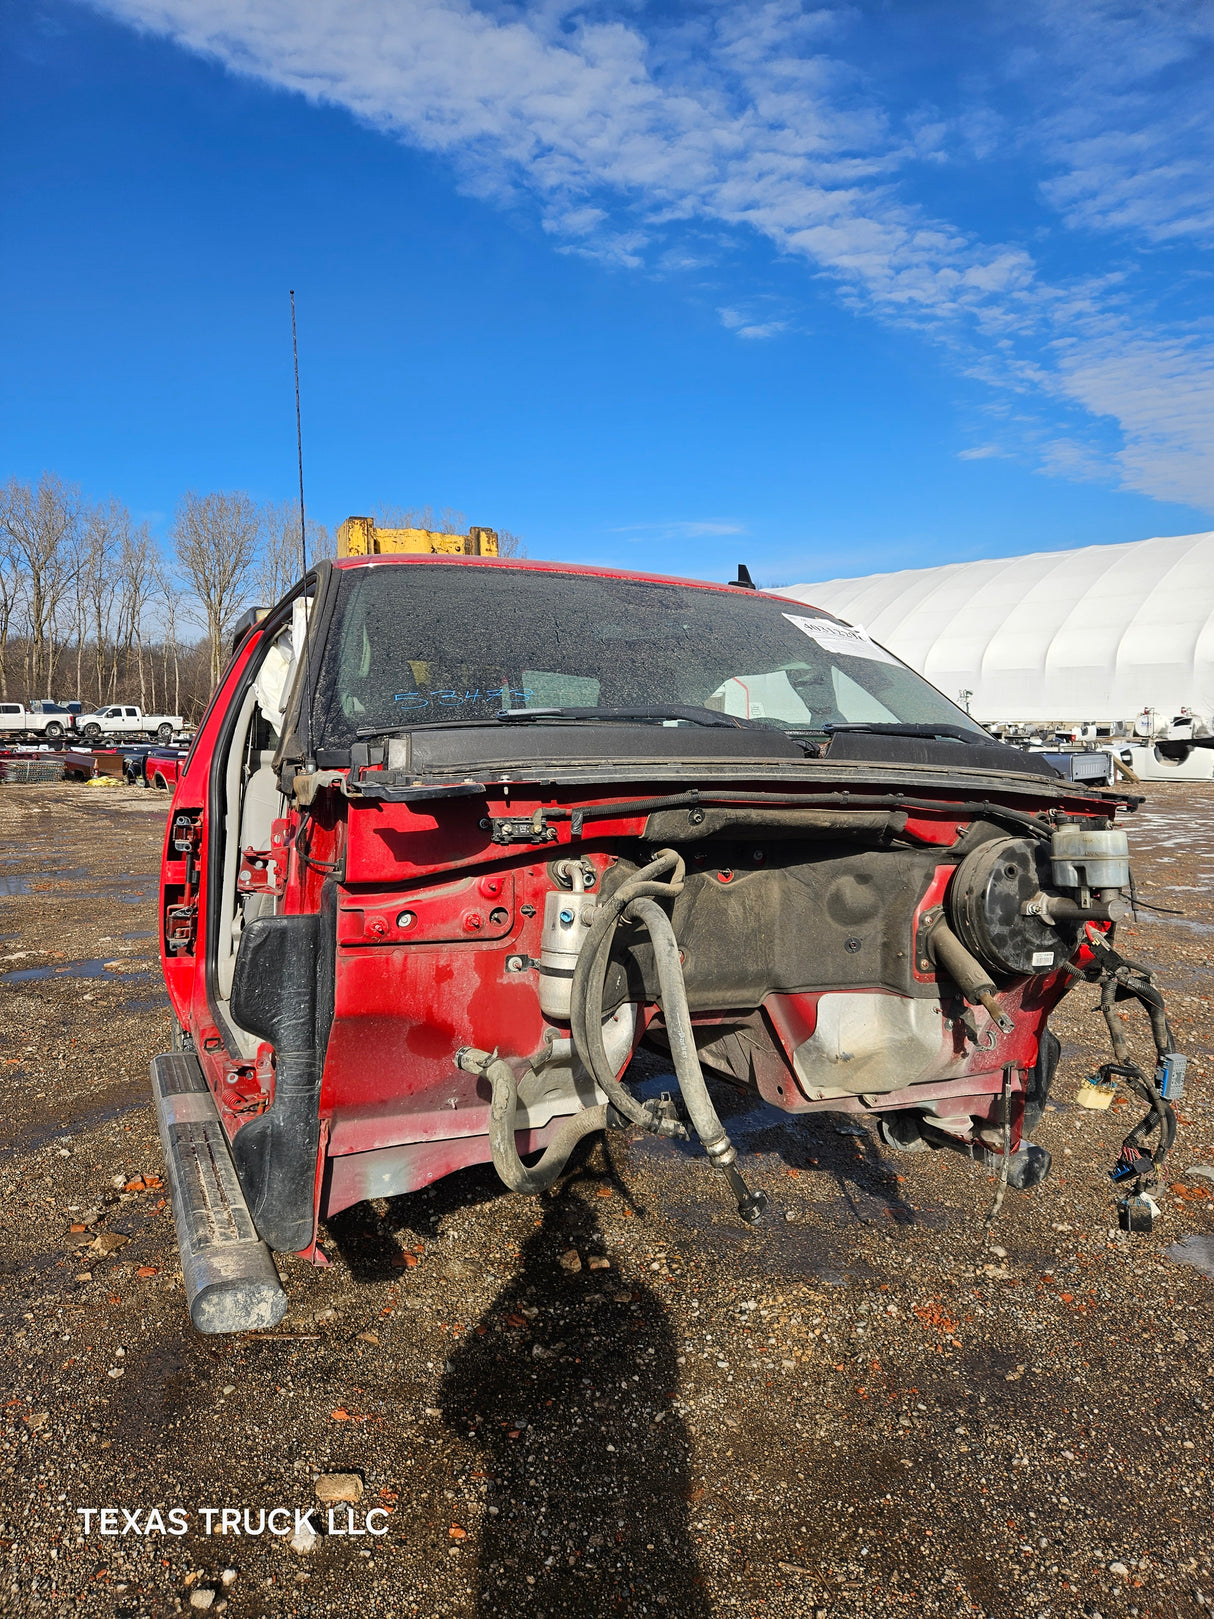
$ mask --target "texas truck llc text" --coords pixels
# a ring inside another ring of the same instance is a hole
[[[257,1536],[268,1533],[274,1536],[290,1536],[307,1532],[340,1536],[385,1535],[388,1531],[388,1511],[379,1507],[369,1510],[361,1522],[352,1508],[329,1508],[322,1528],[314,1521],[321,1509],[276,1508],[272,1509],[203,1508],[194,1513],[184,1508],[129,1509],[113,1507],[79,1507],[75,1512],[83,1518],[83,1533],[110,1536],[186,1535],[194,1518],[205,1535]]]

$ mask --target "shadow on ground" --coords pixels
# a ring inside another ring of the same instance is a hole
[[[686,1429],[671,1404],[679,1383],[674,1333],[662,1303],[650,1289],[633,1281],[621,1288],[613,1271],[589,1269],[589,1259],[606,1247],[593,1204],[603,1178],[587,1170],[542,1204],[539,1225],[523,1246],[519,1269],[452,1353],[439,1396],[449,1428],[481,1447],[491,1485],[480,1545],[479,1614],[500,1616],[529,1572],[536,1614],[589,1616],[663,1610],[682,1619],[706,1619],[709,1612],[688,1524],[691,1449]],[[582,1268],[572,1275],[561,1267],[561,1256],[577,1252]]]

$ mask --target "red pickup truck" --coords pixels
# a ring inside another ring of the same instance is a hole
[[[1166,1088],[1180,1072],[1157,990],[1112,948],[1114,923],[1130,911],[1127,842],[1114,817],[1127,800],[1064,781],[1039,757],[1005,746],[860,630],[797,602],[747,589],[552,564],[422,555],[323,562],[270,613],[249,618],[177,786],[164,847],[160,947],[179,1038],[152,1070],[192,1319],[205,1332],[272,1325],[286,1305],[271,1251],[314,1253],[317,1222],[361,1200],[413,1191],[468,1164],[492,1161],[506,1186],[524,1194],[550,1186],[585,1135],[620,1126],[697,1139],[745,1221],[763,1217],[713,1100],[732,1087],[793,1115],[819,1109],[874,1117],[891,1152],[951,1148],[998,1167],[1003,1183],[1026,1191],[1048,1172],[1050,1155],[1029,1140],[1045,1106],[1059,1051],[1048,1014],[1080,975],[1104,983],[1118,1076],[1148,1105],[1120,1173],[1142,1195],[1171,1140]],[[1126,1055],[1114,995],[1139,998],[1151,1014],[1161,1069],[1145,1076]],[[666,1055],[678,1080],[675,1099],[641,1101],[624,1077],[639,1044]]]

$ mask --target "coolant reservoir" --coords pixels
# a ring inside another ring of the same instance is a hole
[[[1051,844],[1052,883],[1058,888],[1095,890],[1125,888],[1130,882],[1129,847],[1126,832],[1119,828],[1093,829],[1077,824],[1059,826],[1053,833]]]
[[[541,1009],[546,1018],[565,1020],[570,1018],[572,982],[580,952],[587,936],[597,908],[593,900],[581,891],[581,883],[575,881],[575,891],[553,891],[546,896],[539,968]]]

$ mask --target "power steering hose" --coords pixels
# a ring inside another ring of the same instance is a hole
[[[689,1116],[711,1162],[722,1171],[734,1195],[740,1217],[747,1223],[757,1223],[767,1206],[768,1199],[762,1191],[750,1192],[736,1166],[737,1153],[724,1129],[709,1096],[695,1044],[677,940],[671,922],[652,898],[638,898],[629,903],[624,917],[642,923],[650,933],[660,988],[660,999],[676,1075]]]
[[[668,848],[603,902],[580,953],[572,988],[571,1024],[574,1046],[617,1112],[646,1130],[665,1134],[686,1133],[662,1113],[637,1101],[619,1082],[604,1047],[602,1032],[603,997],[614,932],[622,915],[645,926],[652,940],[663,1010],[676,1074],[689,1116],[709,1156],[725,1176],[736,1199],[739,1216],[749,1224],[759,1220],[768,1202],[763,1192],[750,1193],[736,1165],[736,1154],[709,1098],[695,1046],[677,941],[668,917],[654,900],[675,897],[682,891],[685,867],[681,857]],[[666,871],[674,874],[667,883],[658,880]]]
[[[647,1130],[665,1134],[685,1134],[680,1125],[677,1131],[671,1127],[678,1121],[668,1120],[632,1096],[616,1077],[615,1069],[605,1050],[602,1032],[602,1006],[611,946],[620,917],[631,901],[644,897],[674,897],[683,891],[684,861],[674,850],[664,849],[650,863],[601,902],[578,957],[571,990],[571,1031],[574,1048],[618,1114]],[[668,883],[658,880],[667,872],[674,873]]]
[[[577,1143],[586,1136],[607,1127],[607,1109],[606,1105],[585,1109],[564,1120],[557,1128],[539,1162],[530,1169],[521,1162],[515,1139],[515,1126],[518,1098],[518,1083],[508,1063],[496,1054],[465,1047],[456,1056],[457,1065],[465,1071],[484,1075],[492,1087],[489,1136],[493,1163],[498,1175],[511,1191],[538,1194],[548,1189],[562,1172]]]
[[[608,1126],[612,1112],[666,1135],[687,1134],[678,1120],[646,1109],[619,1084],[604,1045],[601,1014],[592,1022],[597,1041],[586,1038],[584,1018],[578,1033],[579,973],[585,1002],[586,965],[594,949],[602,946],[602,970],[591,990],[601,1008],[610,942],[622,911],[632,900],[651,894],[673,895],[681,892],[684,864],[674,851],[663,851],[653,862],[625,884],[600,909],[580,954],[573,990],[573,1041],[597,1082],[610,1098],[612,1104],[584,1109],[560,1123],[538,1163],[528,1169],[519,1156],[515,1136],[519,1083],[509,1063],[497,1053],[464,1047],[455,1055],[458,1068],[485,1077],[491,1085],[490,1138],[492,1161],[501,1180],[510,1190],[536,1195],[548,1189],[561,1174],[579,1140]],[[676,874],[670,883],[658,881],[667,871]]]

